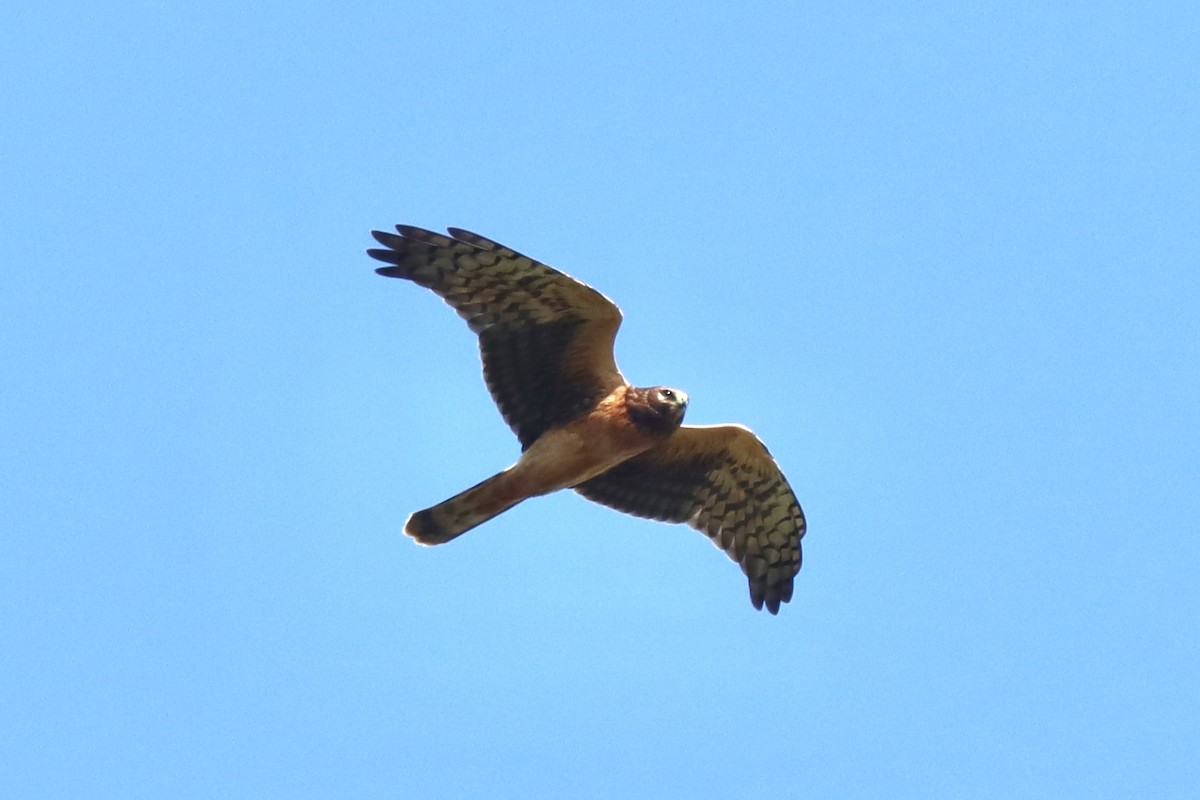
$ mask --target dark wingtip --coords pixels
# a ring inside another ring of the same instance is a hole
[[[779,594],[782,602],[787,603],[791,601],[793,594],[794,585],[793,581],[789,581],[780,587]]]
[[[426,246],[443,247],[453,246],[455,240],[443,234],[414,226],[399,224],[395,226],[400,236],[393,239],[401,239],[407,242],[415,242]]]
[[[479,249],[491,251],[499,247],[496,243],[480,235],[465,229],[457,227],[449,227],[448,231],[455,240],[466,243]]]
[[[752,604],[756,610],[762,610],[764,599],[764,591],[762,585],[756,585],[754,581],[749,582],[750,599]]]
[[[378,261],[381,261],[390,266],[376,268],[376,273],[387,277],[404,278],[411,278],[411,274],[412,270],[406,266],[401,266],[398,257],[391,251],[383,251],[372,249],[367,251],[368,255]]]
[[[402,241],[402,237],[390,232],[375,230],[371,230],[372,237],[385,246],[393,248]]]
[[[764,606],[771,615],[778,615],[782,603],[790,601],[792,593],[792,583],[779,586],[769,587],[763,582],[757,583],[751,581],[749,585],[751,601],[756,610],[763,610]]]

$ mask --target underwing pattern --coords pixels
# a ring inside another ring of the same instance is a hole
[[[749,581],[752,604],[775,613],[792,597],[793,579],[801,567],[800,541],[806,530],[806,519],[782,472],[759,439],[748,429],[735,425],[716,426],[682,426],[666,443],[627,460],[575,488],[584,497],[627,513],[668,522],[687,523],[709,536],[713,543],[740,564]]]
[[[399,224],[395,232],[372,232],[382,246],[367,253],[387,265],[376,270],[381,275],[409,280],[442,296],[478,336],[485,381],[502,415],[520,441],[522,453],[516,464],[436,506],[412,514],[404,531],[422,544],[443,544],[530,497],[569,487],[594,501],[634,515],[690,525],[705,533],[747,576],[752,604],[773,614],[792,598],[794,577],[801,567],[801,540],[806,531],[805,515],[781,470],[759,438],[740,425],[682,426],[687,393],[667,387],[632,388],[617,369],[612,349],[622,316],[617,306],[599,292],[574,278],[477,234],[451,227],[449,236]]]

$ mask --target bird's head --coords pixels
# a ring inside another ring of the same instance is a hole
[[[674,431],[682,424],[688,401],[688,395],[681,390],[660,386],[643,388],[630,388],[626,396],[626,407],[630,418],[637,427],[657,433],[668,434]]]

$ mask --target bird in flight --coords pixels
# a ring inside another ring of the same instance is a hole
[[[366,252],[386,265],[375,270],[382,276],[404,279],[432,290],[455,310],[478,336],[485,381],[501,413],[518,438],[522,452],[515,464],[462,493],[409,517],[404,532],[424,546],[445,543],[529,498],[569,487],[586,498],[630,514],[670,522],[685,522],[703,532],[739,566],[748,578],[752,605],[774,614],[792,597],[794,577],[800,568],[806,520],[792,489],[767,448],[750,430],[740,425],[682,426],[689,396],[674,387],[631,387],[616,366],[612,347],[623,315],[613,302],[586,284],[496,242],[455,227],[446,235],[399,224],[395,233],[372,231],[382,248]]]

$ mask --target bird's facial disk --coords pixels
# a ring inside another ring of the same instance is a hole
[[[629,417],[639,428],[663,435],[669,434],[679,427],[682,422],[688,399],[686,393],[667,387],[652,387],[650,388],[630,389],[626,397],[626,407]]]
[[[683,423],[683,412],[688,409],[688,395],[684,392],[664,386],[653,386],[648,389],[631,389],[625,393],[625,412],[636,426],[651,433],[666,435],[671,433]]]
[[[651,404],[667,415],[677,414],[681,420],[688,404],[688,395],[683,391],[666,387],[656,387],[651,393]]]

